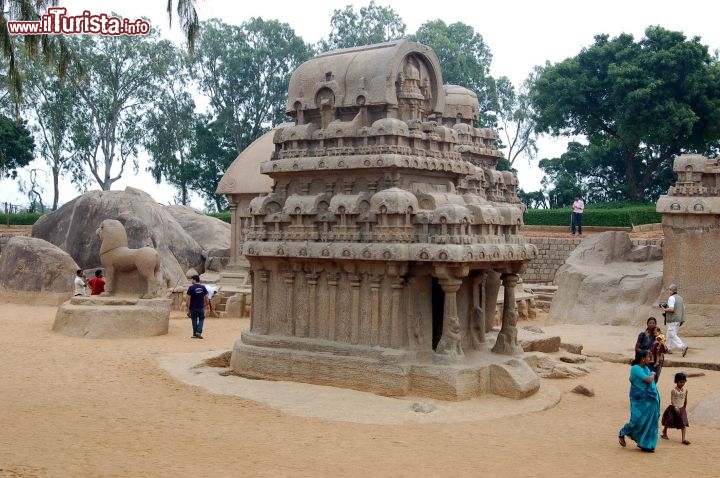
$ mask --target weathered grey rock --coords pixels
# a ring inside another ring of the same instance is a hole
[[[421,401],[417,402],[413,402],[412,409],[414,412],[426,414],[430,413],[436,410],[437,406],[433,402],[425,401]]]
[[[490,388],[493,393],[498,395],[516,399],[524,398],[531,395],[537,391],[540,385],[539,379],[527,363],[519,359],[512,359],[504,363],[490,365]]]
[[[154,247],[161,256],[161,272],[165,287],[172,287],[177,283],[185,280],[183,271],[192,267],[202,270],[204,265],[203,249],[166,210],[143,191],[129,187],[124,191],[92,191],[78,197],[51,213],[41,217],[32,228],[32,236],[46,240],[69,253],[81,268],[94,268],[101,264],[99,254],[101,242],[95,231],[104,219],[116,219],[124,225],[128,238],[129,248]]]
[[[540,327],[534,326],[525,326],[521,328],[523,329],[533,333],[540,334],[544,334],[544,332]]]
[[[559,360],[566,363],[576,364],[581,363],[585,363],[587,359],[583,356],[579,355],[571,355],[569,356],[561,356],[560,355]]]
[[[52,244],[44,240],[25,236],[16,236],[9,239],[0,258],[0,295],[3,301],[18,303],[46,305],[58,305],[70,298],[73,293],[73,283],[78,266],[69,254]]]
[[[554,336],[550,337],[545,337],[534,339],[530,339],[520,340],[520,344],[525,352],[538,352],[551,353],[559,351],[561,340],[560,336]]]
[[[569,352],[569,353],[576,354],[582,354],[583,346],[582,344],[561,343],[560,348]]]
[[[586,368],[578,366],[571,366],[562,364],[553,358],[548,356],[539,356],[533,365],[539,376],[545,378],[575,378],[584,376],[588,374],[589,370]]]
[[[91,338],[113,338],[155,336],[167,334],[168,330],[171,305],[171,299],[136,299],[92,296],[88,297],[75,297],[59,306],[52,330],[69,336]]]
[[[594,397],[595,395],[594,389],[591,387],[586,386],[586,385],[581,384],[573,388],[571,392],[589,397]]]
[[[720,428],[720,393],[715,393],[704,398],[695,406],[690,409],[689,416],[691,423],[695,423],[714,428]]]
[[[555,283],[558,287],[547,320],[546,324],[588,324],[644,326],[647,317],[659,314],[658,305],[662,288],[663,261],[658,259],[660,249],[654,246],[639,253],[626,232],[611,231],[590,236],[579,245],[556,274]],[[645,262],[637,262],[640,256],[648,258]]]
[[[164,206],[165,211],[169,212],[190,236],[202,247],[205,260],[205,270],[219,271],[230,261],[230,248],[231,226],[222,220],[206,215],[190,207],[179,205]]]

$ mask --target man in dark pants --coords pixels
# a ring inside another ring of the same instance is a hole
[[[582,199],[578,196],[576,196],[572,206],[571,227],[571,234],[575,236],[576,227],[577,227],[579,235],[582,236],[582,222],[584,210],[585,205]]]
[[[203,339],[202,334],[205,315],[205,308],[209,306],[208,292],[205,286],[199,283],[200,279],[199,275],[192,275],[192,284],[188,289],[187,294],[188,298],[187,302],[188,310],[188,315],[190,316],[193,330],[193,334],[192,338]]]

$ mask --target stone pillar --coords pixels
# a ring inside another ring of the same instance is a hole
[[[399,348],[404,345],[405,342],[404,331],[402,327],[400,316],[400,312],[402,293],[404,286],[404,281],[402,277],[394,277],[391,284],[392,291],[391,316],[390,329],[390,346],[394,348]]]
[[[253,331],[261,334],[267,334],[269,328],[268,305],[268,294],[269,270],[260,270],[258,273],[258,284],[259,299],[257,305],[253,299],[252,316],[253,326],[257,328],[257,330],[253,329]]]
[[[517,342],[517,315],[515,299],[515,290],[519,277],[516,273],[502,274],[502,281],[504,288],[504,295],[502,321],[501,330],[499,331],[496,343],[492,350],[493,352],[508,355],[515,355],[524,353],[521,347]]]
[[[441,355],[451,360],[458,360],[464,356],[461,343],[462,337],[457,309],[457,299],[456,294],[462,284],[462,280],[453,278],[441,278],[439,282],[445,294],[444,302],[443,321],[443,330],[441,338],[436,348],[436,355]]]
[[[378,275],[373,275],[371,278],[371,323],[371,330],[370,345],[374,346],[379,344],[380,320],[381,311],[380,296],[380,289],[382,276]]]
[[[351,291],[351,325],[350,342],[353,344],[358,344],[360,335],[360,294],[361,276],[358,274],[353,274],[349,276]]]
[[[327,326],[327,338],[333,342],[335,339],[336,324],[337,312],[337,288],[339,276],[337,273],[327,273],[327,279],[329,291]]]
[[[319,335],[318,330],[317,305],[316,288],[318,281],[318,274],[313,272],[311,273],[306,273],[305,275],[307,282],[307,318],[303,326],[303,327],[307,335],[316,339]]]
[[[284,322],[285,320],[285,331],[292,336],[296,336],[295,318],[294,314],[295,308],[294,290],[295,276],[295,272],[286,272],[284,275],[284,280],[286,296]]]
[[[231,247],[230,266],[236,266],[239,261],[239,253],[238,251],[240,235],[238,233],[240,229],[242,220],[239,216],[238,203],[234,201],[230,201],[228,205],[230,210],[231,224],[231,237],[230,241]]]
[[[487,332],[493,329],[496,311],[497,302],[501,281],[501,274],[496,271],[488,271],[484,289],[485,294],[484,298],[486,299],[483,303],[485,318],[485,331]]]
[[[419,346],[423,344],[421,317],[420,313],[415,313],[415,299],[413,296],[413,291],[416,286],[417,280],[413,276],[407,280],[406,294],[406,325],[408,341],[409,346],[417,345]]]
[[[472,294],[473,304],[468,329],[472,346],[477,350],[481,349],[481,344],[485,342],[485,317],[484,308],[486,300],[485,297],[485,285],[488,273],[483,271],[475,274],[472,280]]]

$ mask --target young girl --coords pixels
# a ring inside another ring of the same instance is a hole
[[[667,428],[672,428],[681,429],[682,437],[682,443],[689,446],[690,442],[686,440],[686,429],[689,425],[686,409],[687,401],[687,391],[684,387],[688,377],[683,373],[676,373],[674,379],[676,386],[671,393],[671,404],[667,407],[662,416],[662,424],[664,427],[660,438],[668,439],[667,432]]]

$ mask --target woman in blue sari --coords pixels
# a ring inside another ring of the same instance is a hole
[[[654,452],[658,439],[658,423],[660,412],[660,399],[654,379],[655,374],[648,366],[652,355],[646,350],[639,350],[636,355],[630,370],[630,381],[631,385],[629,394],[631,415],[630,421],[623,426],[619,433],[619,442],[621,446],[626,447],[625,437],[627,436],[636,442],[638,447],[647,452]]]

